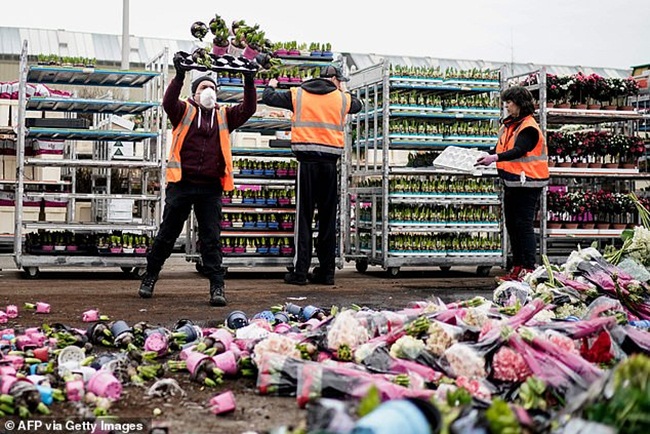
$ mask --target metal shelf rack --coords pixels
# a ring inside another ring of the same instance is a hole
[[[48,254],[26,250],[25,235],[32,231],[60,230],[84,235],[109,236],[114,233],[125,232],[153,236],[159,225],[164,195],[166,116],[160,104],[167,75],[167,48],[147,64],[144,71],[123,71],[96,69],[91,67],[71,67],[28,65],[28,45],[24,41],[20,59],[19,103],[17,141],[17,166],[14,244],[15,262],[30,277],[38,277],[40,268],[69,266],[80,267],[120,267],[123,271],[141,273],[146,265],[146,255],[124,254],[106,255],[99,251],[86,252],[65,251]],[[26,97],[26,83],[40,83],[73,86],[93,86],[123,88],[144,88],[145,101],[48,97]],[[39,217],[39,221],[28,221],[23,218],[23,198],[26,185],[68,185],[69,192],[30,192],[30,196],[40,199],[68,199],[64,221],[48,221]],[[94,126],[89,129],[51,128],[26,127],[26,110],[65,112],[68,118],[85,113],[92,117]],[[45,159],[25,156],[26,141],[30,139],[61,139],[66,141],[63,159]],[[111,169],[122,169],[137,177],[141,186],[140,191],[132,191],[132,186],[123,194],[111,193]],[[143,115],[143,130],[102,129],[113,114]],[[26,167],[61,168],[67,179],[51,182],[35,182],[25,178]],[[113,200],[132,200],[138,217],[120,221],[111,218],[108,209]],[[123,159],[112,159],[109,151],[112,142],[138,142],[143,154]],[[78,168],[89,169],[92,174],[91,192],[76,192],[76,177]],[[81,222],[75,217],[76,202],[90,202],[92,218],[90,222]],[[76,143],[80,140],[92,141],[92,159],[79,158]]]
[[[501,109],[494,107],[445,107],[441,105],[413,105],[390,102],[391,92],[414,92],[446,98],[489,94],[501,90],[500,80],[475,80],[393,76],[388,60],[352,73],[349,86],[364,103],[364,110],[351,118],[353,141],[346,154],[347,192],[344,213],[345,242],[344,253],[346,261],[354,261],[358,271],[365,272],[369,265],[382,266],[390,276],[397,276],[402,266],[437,266],[444,270],[454,266],[476,266],[478,275],[486,275],[493,266],[505,266],[505,229],[498,217],[495,221],[456,221],[443,219],[402,221],[390,218],[397,206],[414,206],[429,209],[436,207],[447,209],[455,207],[485,208],[497,216],[502,216],[500,192],[496,187],[491,193],[415,192],[401,191],[391,186],[391,182],[405,177],[416,179],[481,179],[496,184],[496,171],[487,172],[480,176],[430,167],[402,167],[397,153],[407,151],[441,151],[448,146],[455,146],[487,149],[495,146],[497,135],[468,135],[449,133],[397,133],[390,130],[390,121],[396,119],[419,120],[438,125],[481,122],[493,124],[499,119]],[[494,240],[495,246],[488,249],[448,249],[443,247],[394,250],[394,236],[411,234],[417,236],[431,236],[430,245],[438,242],[432,238],[451,236],[474,237]],[[374,185],[368,185],[368,180],[374,180]]]

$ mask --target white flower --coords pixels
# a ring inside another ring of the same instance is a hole
[[[540,322],[546,323],[551,322],[551,320],[555,319],[555,313],[550,310],[544,309],[540,311],[533,317],[533,320]]]
[[[425,344],[420,340],[408,335],[406,335],[401,337],[391,346],[390,351],[390,355],[396,358],[406,359],[413,360],[417,358],[421,351],[425,348]]]
[[[460,328],[436,321],[432,321],[428,330],[428,335],[426,339],[426,349],[433,354],[437,356],[442,355],[445,350],[455,343],[462,332]]]
[[[366,343],[369,339],[368,331],[359,321],[355,316],[355,311],[349,309],[341,312],[334,318],[333,322],[328,331],[327,336],[328,347],[334,351],[338,350],[341,346],[346,346],[352,350],[362,344]]]
[[[485,378],[487,374],[485,370],[485,360],[474,350],[465,344],[461,343],[455,343],[444,351],[444,356],[455,374],[455,376],[463,376],[471,379],[474,378]]]
[[[299,359],[301,358],[301,352],[296,348],[297,341],[285,335],[275,333],[271,333],[267,337],[256,344],[253,350],[253,359],[258,366],[265,353],[272,353],[292,357]]]

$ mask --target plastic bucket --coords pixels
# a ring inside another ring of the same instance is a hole
[[[233,335],[226,329],[220,328],[213,332],[210,337],[217,341],[221,342],[225,348],[229,348],[231,345],[234,339]]]
[[[207,360],[211,358],[205,354],[199,352],[193,351],[195,352],[190,353],[185,361],[186,365],[191,377],[195,378],[199,367]]]
[[[146,339],[144,345],[144,349],[147,351],[151,351],[156,352],[160,356],[166,354],[168,349],[168,340],[165,334],[158,332],[156,332],[149,335]]]

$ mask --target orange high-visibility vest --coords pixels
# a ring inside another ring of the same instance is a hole
[[[346,116],[350,109],[351,99],[347,93],[339,91],[322,94],[315,94],[307,92],[300,88],[292,88],[291,92],[293,107],[291,137],[292,149],[300,151],[315,151],[337,155],[341,155],[345,144],[344,129]]]
[[[191,104],[186,102],[186,108],[182,120],[172,131],[173,139],[166,170],[166,179],[168,183],[180,181],[182,176],[180,152],[186,136],[192,122],[198,110]],[[227,123],[226,108],[221,106],[216,112],[217,122],[219,133],[221,150],[225,163],[225,174],[220,178],[223,191],[232,191],[234,188],[234,182],[230,136]]]
[[[496,165],[498,169],[520,177],[522,172],[526,178],[526,182],[507,180],[503,179],[506,186],[515,187],[542,187],[548,185],[549,175],[547,149],[543,133],[531,114],[522,120],[519,124],[503,125],[499,131],[499,136],[496,148],[496,153],[499,154],[514,148],[519,132],[528,127],[534,127],[538,132],[538,141],[533,149],[520,158],[509,161],[497,161]]]

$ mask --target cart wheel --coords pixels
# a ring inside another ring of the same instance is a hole
[[[477,269],[476,274],[481,277],[488,277],[490,272],[492,267],[490,266],[478,266]]]
[[[446,272],[450,271],[451,267],[452,266],[439,266],[440,270],[444,272]]]
[[[120,268],[124,273],[129,274],[133,272],[133,267],[120,267]]]
[[[134,269],[133,267],[132,274],[133,276],[138,279],[142,279],[142,278],[146,272],[146,267],[135,267]]]
[[[386,271],[389,277],[396,277],[399,275],[400,269],[399,267],[388,267]]]
[[[29,279],[35,279],[39,277],[40,273],[40,271],[38,267],[23,267],[24,273],[25,271],[25,276]]]
[[[358,260],[356,260],[355,264],[356,270],[360,273],[364,273],[367,271],[369,263],[368,264],[368,260],[362,259]]]

